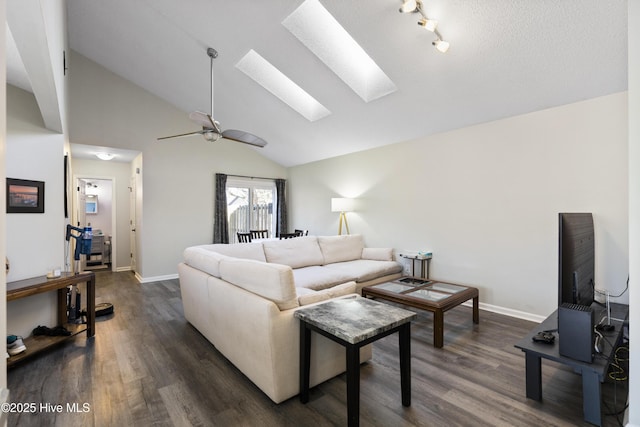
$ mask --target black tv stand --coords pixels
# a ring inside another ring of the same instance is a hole
[[[623,325],[628,316],[629,306],[615,303],[611,303],[611,323],[615,329],[608,332],[602,330],[601,334],[606,338],[602,343],[602,352],[591,363],[579,361],[559,354],[559,342],[563,336],[558,336],[554,344],[534,342],[531,338],[540,332],[557,328],[557,310],[541,323],[533,329],[514,346],[525,352],[526,376],[526,397],[538,401],[542,401],[541,358],[548,359],[569,366],[582,375],[583,409],[585,421],[598,426],[602,426],[601,395],[601,384],[604,380],[615,349],[621,338],[623,330]],[[601,320],[601,310],[594,305],[593,307],[596,311],[596,321]]]

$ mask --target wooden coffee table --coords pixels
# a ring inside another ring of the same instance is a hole
[[[434,347],[443,348],[444,322],[444,314],[443,313],[473,298],[473,322],[479,324],[479,292],[477,288],[439,281],[412,277],[404,277],[393,281],[362,288],[362,297],[377,298],[413,307],[434,313]]]

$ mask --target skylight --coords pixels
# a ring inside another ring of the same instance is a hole
[[[236,64],[236,67],[299,113],[307,119],[312,122],[331,114],[331,112],[274,66],[260,55],[252,49]]]
[[[367,103],[371,101],[396,91],[396,86],[375,62],[368,55],[362,48],[338,22],[317,0],[306,0],[290,15],[281,23]]]

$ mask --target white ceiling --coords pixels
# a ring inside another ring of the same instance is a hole
[[[627,89],[627,1],[575,0],[432,0],[424,3],[428,16],[439,21],[439,32],[452,45],[445,55],[430,46],[435,36],[417,25],[418,16],[398,13],[401,0],[372,0],[362,1],[324,0],[320,1],[377,63],[395,84],[398,91],[366,103],[281,24],[301,4],[303,0],[239,1],[205,0],[67,0],[70,47],[115,73],[139,85],[187,113],[193,110],[209,111],[209,59],[205,48],[214,47],[220,53],[215,62],[215,116],[224,129],[235,128],[256,134],[270,143],[260,152],[286,167],[393,143],[621,91]],[[333,113],[315,122],[309,122],[234,66],[251,48],[273,64]],[[174,129],[177,134],[192,129]]]
[[[96,154],[101,153],[111,154],[114,156],[109,162],[119,162],[130,163],[141,153],[138,151],[114,148],[110,147],[97,146],[73,143],[75,144],[71,144],[71,154],[72,158],[83,159],[98,161]]]

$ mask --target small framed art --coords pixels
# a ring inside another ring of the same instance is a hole
[[[40,181],[24,180],[20,179],[6,178],[6,213],[44,213],[44,182]]]

